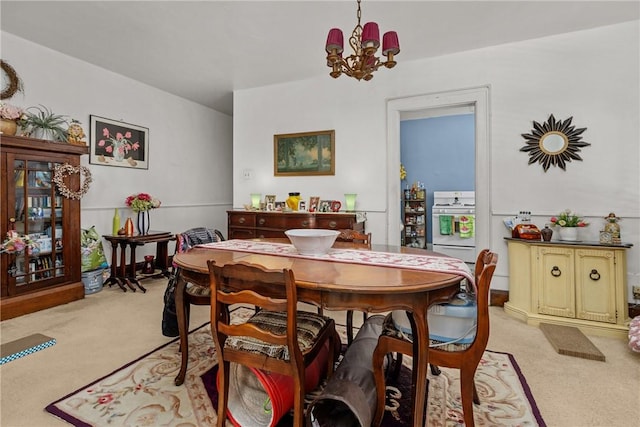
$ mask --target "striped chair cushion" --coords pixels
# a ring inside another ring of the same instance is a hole
[[[411,334],[407,334],[397,328],[392,317],[392,313],[389,313],[385,318],[383,325],[382,335],[384,335],[400,339],[411,342],[413,341]],[[472,343],[445,343],[441,341],[430,339],[429,344],[430,347],[435,347],[441,350],[452,352],[466,350]]]
[[[225,348],[229,348],[252,353],[256,353],[283,360],[290,360],[290,355],[286,346],[270,344],[251,337],[241,336],[233,336],[226,339]],[[326,317],[314,313],[303,311],[297,311],[297,322],[298,342],[303,353],[313,345],[319,333],[325,326],[330,319]],[[250,318],[247,322],[258,325],[262,329],[269,331],[275,334],[286,335],[287,317],[287,312],[277,312],[261,310]]]
[[[194,284],[190,283],[187,283],[186,287],[186,291],[189,295],[198,296],[210,296],[211,292],[210,291],[210,287],[207,287]]]

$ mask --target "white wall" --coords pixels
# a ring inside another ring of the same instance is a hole
[[[17,94],[6,102],[25,107],[43,104],[58,114],[63,114],[81,121],[89,140],[89,115],[96,115],[142,126],[149,128],[149,170],[141,170],[88,164],[89,156],[82,156],[81,163],[89,167],[93,178],[90,190],[82,199],[82,227],[86,228],[95,225],[100,234],[110,234],[114,208],[120,208],[123,220],[134,215],[124,204],[125,198],[132,193],[147,192],[160,199],[163,206],[150,212],[152,229],[176,233],[195,226],[207,226],[220,229],[226,235],[226,210],[231,207],[232,193],[232,117],[216,111],[17,37],[2,31],[2,57],[14,67],[23,81],[25,88],[24,94]],[[139,260],[145,254],[154,252],[154,245],[146,245],[137,252]],[[110,248],[105,246],[106,253],[110,257]]]
[[[300,191],[304,198],[317,195],[327,199],[343,199],[343,192],[358,192],[357,209],[368,212],[367,229],[373,233],[374,243],[383,242],[386,236],[387,142],[386,103],[391,99],[488,85],[490,89],[490,163],[489,184],[490,246],[500,254],[500,261],[493,288],[508,289],[508,258],[504,237],[509,235],[501,220],[522,210],[532,211],[534,222],[541,226],[552,216],[568,207],[586,216],[592,225],[583,231],[585,240],[597,240],[606,215],[611,211],[620,216],[623,240],[634,244],[627,257],[629,286],[640,285],[640,153],[639,20],[628,23],[505,45],[420,61],[404,62],[400,53],[396,69],[378,71],[371,82],[362,82],[343,76],[336,80],[326,76],[285,84],[238,91],[234,94],[234,184],[233,203],[237,208],[248,202],[250,193],[275,194],[283,201],[289,191]],[[273,134],[336,129],[336,175],[328,177],[273,177]],[[571,116],[576,127],[587,127],[582,139],[593,145],[581,149],[582,160],[569,163],[566,169],[552,168],[545,173],[539,164],[527,166],[528,155],[518,150],[525,145],[521,134],[530,132],[533,121],[545,122],[551,113],[563,120]],[[243,169],[253,169],[254,178],[246,181],[242,176]],[[325,67],[320,51],[318,69]]]

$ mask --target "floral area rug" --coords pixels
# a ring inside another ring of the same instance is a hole
[[[217,396],[214,379],[217,368],[217,359],[209,325],[205,324],[191,332],[189,338],[189,359],[188,370],[184,385],[176,387],[173,382],[179,370],[180,362],[179,344],[177,339],[151,352],[84,387],[48,405],[46,411],[75,426],[128,426],[207,427],[215,425]],[[524,378],[511,355],[486,351],[476,374],[476,382],[481,405],[474,405],[475,423],[484,426],[545,426]],[[427,426],[459,426],[463,424],[459,387],[459,375],[457,370],[442,368],[442,374],[436,377],[429,376]],[[387,401],[382,426],[387,427],[409,427],[411,371],[404,366],[397,381],[387,385]],[[287,415],[280,420],[278,427],[286,427],[291,419]],[[318,390],[308,395],[309,402]],[[243,317],[253,310],[244,309]]]

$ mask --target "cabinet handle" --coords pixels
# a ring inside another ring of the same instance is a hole
[[[561,272],[559,268],[560,267],[554,266],[551,271],[551,275],[555,277],[559,277],[561,276]]]
[[[238,220],[238,221],[240,224],[244,224],[246,220],[245,217],[240,217]]]
[[[266,219],[264,218],[260,218],[258,222],[259,222],[259,225],[264,225],[264,224],[266,221]]]
[[[330,228],[336,228],[337,224],[336,221],[330,221],[329,224]]]
[[[307,227],[309,226],[309,221],[305,220],[301,222],[301,226],[306,228]]]
[[[600,279],[600,275],[598,271],[596,269],[592,269],[590,274],[589,276],[592,280],[596,281]]]

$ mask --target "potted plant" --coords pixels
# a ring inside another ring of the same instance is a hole
[[[23,110],[20,108],[4,102],[0,102],[0,133],[7,135],[15,135],[17,128],[17,121],[21,118],[23,114]]]
[[[66,116],[55,114],[45,106],[41,105],[27,108],[23,117],[20,122],[23,135],[35,138],[57,141],[67,142],[67,130],[69,125]]]

